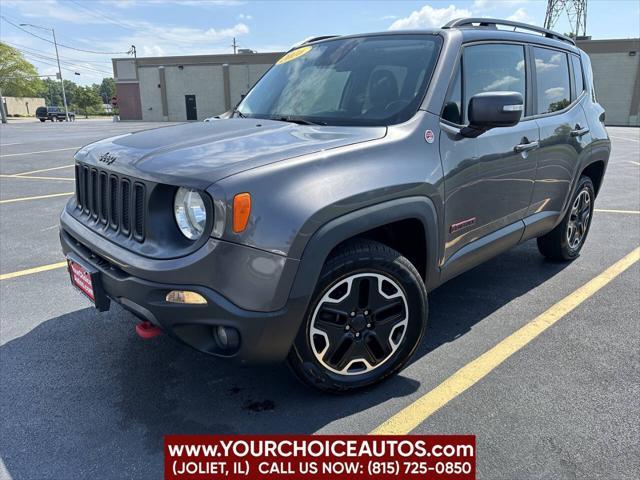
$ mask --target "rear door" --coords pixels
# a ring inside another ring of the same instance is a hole
[[[536,174],[532,202],[528,213],[537,224],[527,228],[526,237],[530,237],[553,226],[568,199],[578,169],[584,156],[588,155],[588,146],[591,140],[591,135],[584,110],[581,104],[586,98],[586,94],[582,72],[575,72],[579,77],[574,76],[572,53],[545,47],[531,46],[531,53],[533,60],[536,123],[540,126],[540,143],[538,169]]]
[[[491,243],[494,247],[504,249],[518,242],[522,231],[522,220],[529,207],[536,170],[536,145],[539,140],[538,125],[528,114],[531,108],[527,96],[530,80],[527,75],[526,46],[518,43],[492,43],[472,44],[464,48],[459,72],[450,88],[442,113],[443,122],[455,128],[443,128],[440,145],[445,178],[445,262],[462,249],[469,253],[474,250],[474,242],[485,239],[475,245],[479,247],[484,243]],[[476,138],[465,138],[458,135],[459,127],[468,124],[466,106],[473,95],[481,92],[514,91],[521,93],[525,101],[525,116],[516,126],[489,130]]]

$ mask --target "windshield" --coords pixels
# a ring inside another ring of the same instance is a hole
[[[383,35],[333,40],[294,49],[282,57],[259,81],[240,104],[236,110],[240,116],[332,125],[390,125],[408,120],[419,108],[436,62],[441,43],[439,35]]]

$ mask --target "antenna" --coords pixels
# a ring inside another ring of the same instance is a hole
[[[564,12],[566,13],[571,29],[570,36],[574,37],[582,36],[586,36],[587,0],[548,0],[546,13],[545,17],[544,28],[552,30]]]

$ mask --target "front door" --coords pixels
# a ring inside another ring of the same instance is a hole
[[[186,112],[186,116],[187,120],[197,120],[197,114],[196,95],[185,95]]]
[[[465,247],[456,260],[464,254],[485,243],[506,248],[519,241],[523,226],[521,221],[529,208],[535,178],[537,153],[535,148],[539,139],[539,129],[535,120],[527,117],[530,108],[526,101],[527,83],[525,64],[525,46],[518,44],[503,44],[492,43],[468,46],[463,49],[462,68],[450,88],[442,116],[444,126],[440,140],[441,153],[445,178],[444,227],[446,239],[443,264]],[[515,91],[521,93],[525,102],[525,116],[516,126],[491,129],[476,138],[463,138],[456,127],[468,124],[466,108],[472,96],[480,92]],[[445,128],[448,123],[455,128]]]

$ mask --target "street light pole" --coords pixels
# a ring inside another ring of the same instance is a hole
[[[58,75],[61,83],[63,100],[65,111],[66,121],[68,122],[70,121],[69,116],[63,77],[62,76],[57,43],[54,29],[31,24],[22,23],[20,26],[29,26],[52,32],[53,37],[53,41],[55,49],[58,69]]]
[[[62,76],[60,64],[58,52],[58,48],[56,40],[55,32],[53,28],[51,28],[55,48],[58,67],[59,74],[61,83],[63,100],[65,111],[66,121],[70,122],[68,110],[65,90],[63,78]]]

